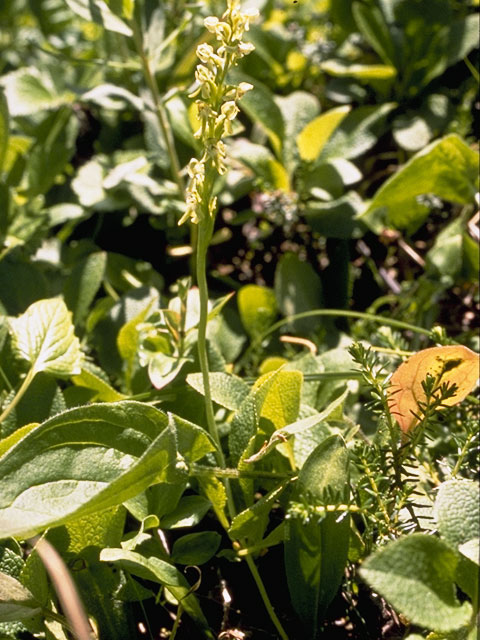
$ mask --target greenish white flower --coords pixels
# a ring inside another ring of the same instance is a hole
[[[249,29],[250,21],[258,15],[257,9],[240,10],[240,0],[227,0],[227,8],[220,21],[217,17],[207,17],[204,21],[205,28],[215,35],[220,44],[216,50],[209,43],[201,43],[195,51],[200,61],[195,72],[197,87],[190,97],[201,97],[196,102],[200,127],[193,135],[203,143],[204,152],[200,159],[192,159],[186,169],[189,179],[186,190],[186,209],[178,224],[189,220],[195,224],[201,223],[205,216],[214,218],[217,200],[211,196],[214,174],[224,175],[227,170],[226,163],[226,151],[223,138],[233,133],[232,123],[239,111],[236,102],[254,87],[245,81],[236,85],[226,84],[226,73],[240,59],[255,50],[253,45],[242,40],[245,31]]]

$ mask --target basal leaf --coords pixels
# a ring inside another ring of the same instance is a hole
[[[412,623],[437,631],[446,632],[453,631],[469,623],[472,613],[470,602],[459,603],[456,596],[455,573],[458,561],[457,554],[443,542],[434,536],[417,533],[397,539],[367,558],[359,572],[373,589],[387,599],[398,611],[406,616]]]
[[[345,64],[335,60],[327,60],[321,64],[321,69],[333,76],[342,77],[353,77],[362,80],[380,80],[391,79],[396,76],[396,70],[392,65],[372,64]]]
[[[422,385],[428,375],[434,377],[439,384],[446,383],[457,385],[458,389],[452,397],[445,399],[444,405],[452,406],[462,401],[472,390],[478,380],[479,355],[462,345],[453,345],[425,349],[413,355],[405,362],[400,365],[391,378],[389,389],[389,407],[391,413],[397,421],[404,433],[410,431],[418,422],[416,416],[421,413],[420,403],[425,403],[426,397]]]
[[[466,204],[473,202],[478,178],[478,154],[456,135],[452,134],[434,142],[420,151],[379,188],[367,209],[359,218],[378,233],[385,225],[412,232],[420,226],[428,215],[429,207],[420,200],[424,196],[433,195],[455,203]]]
[[[171,556],[173,562],[188,565],[196,565],[203,564],[212,558],[219,548],[221,541],[221,537],[219,533],[212,531],[203,531],[198,533],[188,534],[176,540],[173,546]]]
[[[434,515],[436,519],[440,535],[455,548],[479,536],[480,530],[480,493],[478,483],[472,480],[460,479],[454,479],[442,483],[439,488],[434,507]]]
[[[321,308],[323,304],[322,285],[318,275],[310,264],[300,260],[295,253],[286,253],[281,258],[275,271],[274,289],[278,306],[284,316],[289,316],[311,310]],[[318,325],[318,319],[303,319],[290,324],[290,328],[302,335],[311,331]]]
[[[257,80],[252,79],[251,77],[236,71],[230,74],[233,82],[238,83],[242,81],[248,82],[254,86],[253,90],[244,95],[240,103],[240,107],[248,116],[254,122],[260,124],[265,131],[269,138],[277,157],[279,157],[281,152],[284,136],[284,129],[285,127],[281,111],[275,102],[270,89]]]
[[[187,474],[185,460],[193,461],[215,448],[205,431],[196,426],[166,414],[148,405],[132,401],[93,405],[72,409],[50,419],[31,431],[0,458],[0,537],[28,537],[50,526],[56,526],[117,505],[135,496],[151,485],[159,482],[182,483]]]
[[[306,126],[299,134],[297,138],[297,143],[300,156],[303,160],[312,162],[316,160],[327,142],[335,130],[350,111],[350,106],[342,106],[333,109],[317,117],[306,125]]]
[[[277,309],[275,295],[271,289],[258,285],[250,284],[243,287],[238,291],[237,302],[239,311],[242,322],[245,329],[251,337],[255,337],[270,327],[277,315]]]
[[[361,155],[373,146],[388,127],[387,118],[391,111],[395,108],[397,104],[389,102],[378,106],[361,106],[351,111],[345,118],[328,141],[321,154],[321,162],[334,158],[353,159]]]
[[[206,620],[195,596],[191,591],[191,587],[184,576],[172,565],[154,556],[146,557],[138,553],[121,549],[103,549],[100,555],[102,561],[116,564],[133,575],[164,585],[182,605],[187,614],[197,623],[205,637],[213,639]]]
[[[294,171],[295,167],[298,162],[298,149],[295,141],[297,136],[307,124],[317,116],[320,111],[320,105],[318,99],[310,93],[303,91],[296,91],[286,96],[277,96],[275,100],[281,111],[285,125],[285,134],[282,155],[283,163],[290,174]]]
[[[348,512],[329,512],[322,515],[308,511],[319,505],[342,503],[348,503],[349,495],[349,471],[348,452],[341,438],[337,436],[331,436],[322,442],[310,455],[305,462],[299,475],[293,498],[305,511],[303,517],[291,503],[285,526],[285,561],[288,586],[294,608],[302,621],[306,633],[305,637],[316,638],[326,611],[340,585],[348,555],[350,524]]]
[[[65,304],[60,298],[53,298],[34,302],[19,318],[10,318],[9,323],[12,334],[12,342],[14,351],[16,355],[29,363],[34,374],[42,371],[58,376],[67,376],[80,373],[83,358],[78,339],[75,335],[70,313]]]
[[[303,377],[301,372],[280,369],[261,376],[257,381],[235,415],[229,437],[229,445],[232,456],[237,461],[243,453],[249,442],[259,429],[266,434],[271,434],[273,430],[280,429],[294,422],[297,418],[300,405],[301,391]]]
[[[213,401],[231,410],[238,410],[241,404],[248,394],[250,390],[249,386],[239,377],[222,372],[211,372],[209,376],[211,392]],[[198,393],[204,394],[203,378],[201,373],[192,373],[187,376],[187,383],[195,389]]]
[[[97,252],[89,255],[76,263],[72,271],[65,284],[64,291],[65,301],[68,307],[72,312],[75,325],[83,323],[87,315],[90,306],[94,299],[103,280],[107,258],[106,252]]]
[[[102,0],[65,0],[72,11],[84,19],[98,24],[107,30],[119,33],[127,36],[131,36],[133,32],[127,24],[112,12],[107,3]]]
[[[24,587],[17,579],[5,573],[0,573],[0,622],[4,622],[25,620],[34,616],[41,612],[41,607],[29,590]]]

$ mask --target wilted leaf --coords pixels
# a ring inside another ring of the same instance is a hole
[[[30,363],[34,374],[43,371],[59,376],[66,376],[80,373],[83,358],[78,339],[74,334],[74,329],[71,319],[71,314],[62,300],[58,298],[36,301],[18,318],[13,318],[9,320],[12,336],[13,347],[18,356]]]
[[[452,406],[462,401],[474,387],[479,375],[479,356],[468,348],[460,345],[434,347],[420,351],[401,364],[392,377],[389,389],[389,408],[404,433],[410,431],[418,421],[415,416],[421,412],[420,405],[427,400],[422,385],[428,375],[433,376],[440,384],[447,383],[458,386],[455,394],[444,401],[445,405]]]

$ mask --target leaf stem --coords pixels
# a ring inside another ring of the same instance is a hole
[[[168,118],[161,100],[158,86],[154,75],[151,70],[149,60],[144,48],[142,35],[135,19],[130,20],[133,36],[136,49],[141,61],[144,77],[152,98],[158,123],[164,139],[170,161],[171,174],[179,189],[179,195],[183,195],[184,191],[184,185],[180,171],[181,171]]]
[[[282,640],[289,640],[287,635],[280,621],[275,612],[257,568],[251,555],[246,555],[245,559],[259,591],[265,607],[278,633]]]
[[[318,316],[341,317],[345,317],[361,319],[395,327],[399,329],[407,330],[431,337],[431,330],[388,317],[368,313],[341,309],[316,309],[288,316],[275,323],[265,331],[254,339],[244,353],[242,357],[242,361],[246,359],[250,352],[260,345],[264,339],[284,326],[296,320]]]
[[[33,366],[28,372],[23,381],[15,396],[11,402],[6,408],[0,416],[0,424],[4,421],[17,405],[27,390],[33,379],[36,374],[36,370]]]

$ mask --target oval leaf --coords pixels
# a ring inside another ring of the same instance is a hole
[[[459,403],[471,392],[477,381],[479,373],[479,356],[468,348],[460,345],[452,345],[425,349],[415,354],[399,366],[392,377],[389,389],[389,408],[404,433],[409,432],[418,422],[417,416],[421,413],[420,404],[425,402],[426,398],[422,385],[428,375],[433,376],[439,384],[446,383],[458,385],[457,392],[451,397],[445,400],[444,404],[450,406]]]
[[[400,612],[409,618],[412,623],[437,631],[448,632],[453,631],[469,623],[472,611],[470,603],[465,602],[461,605],[456,596],[455,573],[458,561],[457,554],[442,541],[432,536],[418,533],[395,540],[368,558],[360,571],[361,576],[369,583],[372,588],[383,596]]]
[[[53,298],[34,302],[19,318],[10,318],[9,323],[12,334],[12,342],[14,350],[18,356],[30,363],[34,374],[43,371],[58,376],[65,376],[80,374],[83,358],[78,338],[74,334],[74,329],[71,318],[72,317],[65,304],[60,298]]]
[[[317,117],[306,125],[297,138],[297,143],[300,155],[303,160],[309,161],[313,161],[317,159],[325,145],[335,130],[350,111],[350,106],[343,106],[331,110]]]

